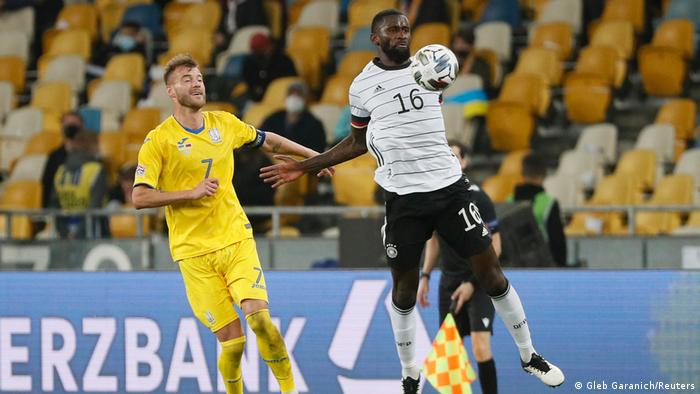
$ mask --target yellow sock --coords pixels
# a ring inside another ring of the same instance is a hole
[[[222,349],[219,359],[218,367],[223,378],[227,394],[243,394],[243,388],[241,364],[241,360],[244,349],[246,337],[244,336],[221,343]]]
[[[256,334],[259,351],[263,359],[270,368],[278,381],[282,392],[294,392],[295,388],[291,366],[285,344],[282,337],[277,329],[273,324],[270,318],[269,310],[265,309],[261,309],[246,316],[247,323]]]

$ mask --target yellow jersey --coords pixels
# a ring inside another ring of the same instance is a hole
[[[244,123],[232,114],[220,111],[204,112],[204,126],[196,130],[187,129],[171,116],[153,130],[149,132],[139,152],[134,185],[145,185],[164,192],[179,191],[192,189],[205,178],[218,178],[219,186],[215,195],[197,200],[176,203],[166,206],[166,220],[168,225],[170,248],[173,259],[177,261],[210,253],[247,238],[252,238],[252,229],[235,193],[232,182],[234,170],[233,150],[257,139],[257,132],[254,127]]]

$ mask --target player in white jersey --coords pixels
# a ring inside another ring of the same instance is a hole
[[[519,296],[503,274],[497,257],[491,245],[491,237],[470,194],[469,181],[462,176],[459,162],[448,146],[440,107],[441,101],[440,93],[425,90],[416,84],[410,72],[410,29],[407,17],[398,10],[384,10],[373,18],[370,39],[378,49],[378,57],[368,64],[354,80],[349,91],[352,133],[331,149],[318,156],[300,162],[285,156],[276,156],[284,162],[261,169],[261,176],[275,187],[293,181],[308,172],[315,172],[356,157],[369,150],[379,163],[374,179],[386,192],[386,218],[383,230],[385,248],[393,279],[391,319],[398,354],[402,368],[403,393],[418,393],[420,364],[415,361],[415,307],[419,276],[420,257],[425,243],[435,231],[462,257],[470,260],[477,279],[487,293],[518,347],[523,370],[536,376],[545,384],[554,387],[563,383],[564,376],[561,370],[538,355],[532,344],[528,324]]]

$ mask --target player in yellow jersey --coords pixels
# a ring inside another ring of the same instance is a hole
[[[273,133],[260,131],[226,112],[204,112],[200,109],[205,103],[205,87],[197,63],[189,55],[177,55],[167,63],[164,77],[167,91],[174,104],[174,114],[148,133],[139,153],[132,198],[136,209],[165,206],[172,257],[179,265],[192,311],[200,321],[215,333],[222,346],[219,368],[226,385],[227,393],[242,393],[241,358],[244,350],[245,338],[239,318],[233,307],[233,302],[240,306],[248,324],[256,334],[260,353],[278,380],[282,393],[296,393],[290,362],[284,341],[270,318],[266,285],[252,235],[252,229],[233,188],[233,150],[245,146],[273,152],[285,152],[306,157],[314,156],[318,153]]]

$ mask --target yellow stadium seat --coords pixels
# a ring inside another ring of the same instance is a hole
[[[470,21],[476,21],[480,20],[482,14],[485,9],[487,4],[488,4],[488,0],[461,0],[461,8],[469,17]]]
[[[198,3],[189,3],[171,2],[166,5],[164,9],[164,16],[165,32],[169,37],[183,30],[192,29],[201,29],[212,33],[218,28],[221,17],[221,7],[218,2],[208,1]]]
[[[521,150],[517,151],[512,151],[508,153],[499,166],[498,175],[510,175],[521,176],[522,172],[522,164],[523,158],[529,154],[531,150]]]
[[[348,8],[348,30],[369,25],[376,14],[381,11],[387,9],[395,8],[396,4],[396,0],[375,0],[371,1],[355,1],[351,2]]]
[[[620,61],[623,66],[620,70],[618,66],[618,60],[616,51],[612,48],[603,46],[599,47],[593,47],[589,46],[581,50],[575,66],[575,73],[582,74],[594,75],[604,80],[607,86],[614,86],[619,87],[624,80],[626,72],[626,62]],[[621,71],[620,75],[617,74]]]
[[[127,143],[125,134],[118,132],[102,132],[98,134],[99,151],[106,163],[107,168],[113,179],[115,174],[116,174],[123,163],[125,163],[125,152]]]
[[[327,64],[329,60],[330,40],[330,33],[326,27],[300,27],[293,30],[290,34],[287,46],[288,51],[296,53],[303,51],[310,53],[314,52],[318,53],[323,64]]]
[[[674,126],[676,133],[676,139],[681,140],[691,140],[695,137],[694,133],[696,122],[696,114],[697,106],[694,100],[688,99],[675,99],[665,103],[660,109],[656,116],[655,123],[668,123]]]
[[[321,98],[320,103],[331,104],[336,104],[342,106],[348,105],[349,102],[348,97],[348,91],[354,77],[350,77],[341,75],[335,75],[327,81]]]
[[[570,224],[566,227],[565,231],[567,235],[584,235],[601,234],[599,233],[622,235],[626,233],[624,222],[624,213],[620,212],[596,212],[592,213],[578,212],[573,215]],[[639,196],[634,185],[634,181],[627,177],[612,175],[607,176],[600,180],[596,187],[593,197],[585,204],[593,206],[618,205],[627,205],[636,204],[640,202]]]
[[[74,109],[76,105],[76,100],[71,85],[63,82],[43,82],[34,87],[32,94],[30,106],[42,109],[45,112],[51,112],[60,116],[69,111]]]
[[[99,13],[101,38],[103,42],[109,42],[113,31],[120,25],[124,12],[128,6],[118,3],[109,3],[101,7],[98,4]]]
[[[7,81],[13,85],[15,93],[19,93],[24,90],[26,81],[25,76],[26,74],[25,63],[20,57],[2,56],[0,59],[0,81]]]
[[[411,48],[414,53],[423,47],[430,44],[438,44],[450,47],[449,46],[451,37],[450,25],[443,23],[434,22],[432,23],[428,23],[420,24],[411,34]]]
[[[694,191],[695,188],[694,179],[691,175],[683,174],[675,174],[667,176],[661,180],[655,189],[651,199],[646,203],[650,205],[689,205],[693,203]],[[635,214],[636,234],[653,235],[671,233],[681,225],[681,212],[655,212],[646,211]]]
[[[310,3],[310,0],[297,0],[292,3],[288,5],[287,13],[288,17],[287,16],[288,26],[292,26],[296,25],[302,12],[306,5]]]
[[[524,104],[513,102],[504,102],[499,100],[490,103],[488,109],[486,120],[486,124],[491,143],[491,147],[496,150],[508,152],[519,150],[525,150],[530,148],[530,141],[534,128],[534,119],[529,109]]]
[[[262,103],[258,104],[253,104],[248,107],[245,112],[243,116],[243,121],[246,123],[258,128],[260,127],[266,118],[276,111],[284,109],[284,106],[272,106]]]
[[[207,102],[202,109],[204,111],[222,111],[227,112],[235,115],[238,111],[236,106],[230,103],[226,102],[216,102]],[[156,110],[160,111],[159,109]]]
[[[284,11],[281,3],[277,0],[264,0],[263,5],[268,19],[268,23],[272,36],[278,40],[282,38],[284,32],[283,30],[285,25],[284,20]]]
[[[60,11],[56,21],[56,26],[60,28],[75,28],[84,29],[89,32],[92,39],[94,40],[97,36],[97,25],[98,15],[96,7],[92,4],[81,3],[77,4],[67,4]]]
[[[509,196],[513,194],[515,187],[521,179],[521,175],[503,174],[499,174],[488,177],[483,183],[482,188],[484,191],[491,199],[495,203],[499,203],[506,202]]]
[[[127,53],[125,54],[115,55],[107,63],[105,71],[101,79],[104,80],[124,80],[130,83],[133,91],[137,93],[141,92],[144,83],[145,75],[145,59],[140,53]]]
[[[537,25],[532,33],[529,45],[530,47],[550,49],[556,51],[558,57],[561,61],[568,59],[571,54],[573,46],[573,34],[571,26],[564,22],[550,22]]]
[[[313,91],[319,90],[321,86],[322,72],[322,67],[321,56],[317,53],[298,50],[294,51],[289,50],[287,53],[294,63],[295,71],[296,69],[298,75],[309,87]]]
[[[641,192],[648,190],[653,190],[656,181],[657,165],[657,159],[654,151],[647,149],[635,149],[624,152],[618,162],[614,175],[627,178],[632,180],[636,189]]]
[[[568,75],[564,87],[564,100],[567,110],[567,117],[571,122],[587,124],[604,122],[612,99],[612,92],[606,80],[594,74],[582,74],[574,72]]]
[[[617,52],[619,58],[627,60],[630,59],[634,52],[634,29],[631,22],[622,20],[607,20],[600,23],[591,37],[590,45],[595,47],[600,46],[606,46],[614,48]]]
[[[639,69],[642,76],[643,84],[645,92],[651,95],[658,96],[679,96],[683,90],[683,85],[687,76],[687,65],[680,52],[677,49],[647,45],[640,48],[638,57],[639,65]]]
[[[9,182],[5,187],[0,196],[0,209],[7,210],[18,209],[37,209],[41,208],[42,188],[40,181],[21,180]],[[29,217],[24,215],[12,215],[11,235],[13,239],[30,239],[33,235],[33,231],[31,221]],[[0,235],[8,235],[6,224],[6,215],[0,215]]]
[[[686,223],[686,226],[696,228],[700,228],[700,211],[692,211]]]
[[[115,238],[133,238],[138,236],[138,217],[134,215],[111,215],[109,218],[110,235]],[[142,217],[142,235],[148,235],[150,232],[150,216],[146,215]],[[130,208],[129,206],[125,206],[122,208]]]
[[[496,52],[491,49],[487,48],[476,48],[475,51],[476,56],[481,59],[485,61],[490,67],[491,85],[495,86],[499,86],[502,79],[502,67],[500,61]]]
[[[269,84],[265,92],[261,101],[261,104],[278,109],[284,107],[284,103],[287,96],[287,92],[290,85],[302,81],[297,77],[282,77],[274,80]]]
[[[501,101],[519,103],[523,105],[533,114],[544,115],[547,111],[549,107],[551,98],[548,85],[541,75],[521,73],[520,74],[512,73],[505,78],[498,100]]]
[[[604,21],[613,20],[620,20],[629,21],[632,25],[636,33],[642,33],[644,29],[645,17],[645,0],[607,0],[601,19]]]
[[[534,74],[542,76],[549,86],[558,86],[561,82],[563,66],[557,55],[557,53],[554,49],[536,48],[528,48],[521,52],[514,73],[517,74]]]
[[[374,198],[375,189],[374,174],[376,168],[376,164],[369,154],[363,154],[370,159],[355,159],[335,166],[336,171],[335,175],[331,178],[334,190],[334,196],[336,203],[343,205],[354,206],[371,206],[376,205]]]
[[[182,53],[189,53],[197,62],[201,68],[206,67],[210,62],[213,49],[213,41],[212,33],[204,30],[196,29],[184,29],[178,31],[169,38],[169,47],[168,52],[164,53],[159,56],[159,65],[165,65],[173,57],[177,54]]]
[[[127,112],[122,124],[121,131],[126,137],[127,144],[142,144],[147,133],[157,127],[160,122],[160,110],[152,107],[143,107],[141,108],[135,108]]]
[[[346,54],[341,61],[337,69],[337,74],[349,76],[353,78],[357,76],[364,68],[376,55],[373,51],[354,51]]]
[[[59,32],[53,38],[48,46],[44,48],[44,55],[50,57],[61,55],[74,54],[79,55],[85,59],[86,61],[90,59],[92,46],[90,32],[84,29],[67,29]]]
[[[63,138],[61,133],[43,131],[32,136],[28,141],[25,147],[23,155],[40,154],[48,154],[54,150],[61,146]]]
[[[693,23],[687,19],[676,19],[662,22],[655,31],[651,45],[674,48],[680,51],[685,59],[689,60],[693,58],[695,50],[694,41],[695,29]]]

